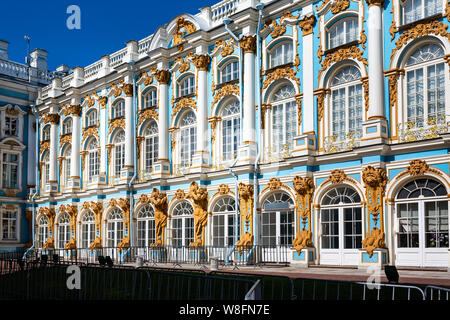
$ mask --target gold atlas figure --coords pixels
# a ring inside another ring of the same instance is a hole
[[[206,188],[199,188],[197,182],[192,182],[190,186],[189,192],[186,197],[186,199],[191,199],[194,204],[194,214],[193,212],[194,219],[194,242],[190,242],[190,246],[203,246],[204,242],[204,238],[203,236],[205,228],[207,222],[207,218],[208,212],[207,213],[208,198],[208,194]]]

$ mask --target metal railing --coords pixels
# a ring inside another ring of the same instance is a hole
[[[449,300],[449,296],[450,288],[446,288],[434,286],[429,285],[431,286],[426,286],[424,290],[427,300]]]

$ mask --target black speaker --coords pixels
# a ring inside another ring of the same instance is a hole
[[[390,284],[391,283],[398,283],[399,277],[398,271],[397,270],[395,266],[386,266],[384,267],[386,276]]]
[[[97,258],[100,265],[104,266],[106,263],[105,257],[101,255],[99,255],[98,258]]]
[[[105,258],[106,264],[110,267],[114,266],[113,265],[113,261],[112,261],[110,256],[106,256]]]

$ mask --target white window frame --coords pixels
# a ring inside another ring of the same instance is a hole
[[[221,109],[221,119],[220,124],[217,128],[219,132],[215,136],[220,137],[218,145],[219,145],[221,158],[220,161],[222,163],[226,163],[233,160],[237,157],[238,150],[240,143],[240,134],[241,130],[240,126],[242,125],[240,122],[240,105],[239,100],[234,98],[231,100],[227,101]],[[225,134],[225,122],[229,122],[227,121],[231,121],[231,145],[232,149],[230,152],[231,156],[226,159],[224,150],[225,146],[224,142]],[[225,108],[230,107],[228,106],[233,105],[237,106],[238,111],[232,114],[224,115]],[[236,138],[236,144],[234,141]]]
[[[444,9],[442,0],[431,0],[436,2],[437,8],[435,13],[426,15],[425,8],[429,8],[430,4],[429,0],[408,0],[406,1],[400,1],[400,9],[401,25],[407,25],[426,18],[440,14],[442,14]],[[415,17],[410,20],[407,23],[406,18],[406,14],[405,12],[407,3],[420,3],[421,5],[420,15],[419,17]]]
[[[150,246],[150,244],[155,243],[156,236],[155,233],[156,223],[155,225],[154,210],[150,204],[146,204],[140,208],[137,214],[136,227],[136,240],[137,240],[136,244],[138,248],[146,248]],[[145,235],[142,237],[142,233]]]
[[[120,176],[121,170],[123,169],[125,162],[125,134],[124,130],[120,130],[120,131],[116,133],[114,139],[113,138],[114,150],[113,155],[114,172],[114,176],[116,179],[121,177]]]
[[[69,134],[73,133],[72,132],[73,121],[71,117],[68,117],[68,118],[64,120],[62,129],[63,135]]]
[[[233,81],[239,79],[239,73],[240,71],[239,64],[238,60],[234,59],[230,59],[230,60],[225,62],[223,66],[220,69],[219,75],[220,73],[219,82],[221,84]],[[230,70],[226,70],[229,66]]]
[[[152,167],[158,159],[159,155],[159,132],[158,125],[156,121],[151,121],[148,125],[144,130],[144,138],[143,143],[144,143],[143,162],[143,166],[145,174],[151,173]]]
[[[180,129],[178,135],[178,139],[179,143],[177,143],[178,147],[179,164],[181,168],[189,168],[192,164],[193,157],[196,151],[197,147],[197,116],[194,111],[190,110],[185,112],[180,120]],[[192,112],[196,120],[192,123],[187,124],[183,124],[183,122],[186,118]],[[183,152],[183,148],[187,148],[187,150]]]
[[[157,106],[157,100],[158,102],[157,95],[157,89],[155,88],[150,88],[144,92],[143,101],[143,109],[146,109],[151,108]]]
[[[125,116],[125,102],[123,99],[119,99],[113,104],[111,112],[111,119],[114,119],[119,118]]]
[[[238,227],[237,230],[238,239],[240,239],[240,216],[236,218],[235,200],[231,197],[223,197],[218,199],[213,208],[212,215],[212,222],[211,243],[213,247],[232,247],[235,243],[235,224],[237,219]],[[217,234],[218,228],[222,229],[223,236]],[[218,226],[218,222],[222,217],[223,223]],[[231,217],[232,223],[229,222]]]
[[[59,218],[57,229],[57,233],[58,239],[57,243],[58,249],[63,249],[65,248],[65,244],[69,242],[71,238],[70,220],[70,216],[65,212],[64,211]]]
[[[116,248],[119,243],[123,241],[124,231],[123,213],[119,208],[115,208],[108,214],[108,218],[106,222],[106,226],[105,230],[106,234],[106,243],[108,248]]]
[[[15,206],[13,207],[5,206],[7,207],[0,207],[0,240],[6,242],[15,242],[19,241],[19,225],[20,207]],[[15,216],[14,218],[8,217],[8,214],[11,214],[12,212]],[[5,222],[7,226],[7,230],[6,231],[7,235],[5,238]],[[12,228],[15,231],[11,231]],[[11,226],[14,225],[14,227]]]
[[[294,48],[293,40],[289,39],[281,42],[275,45],[271,48],[269,49],[268,56],[268,69],[270,69],[290,63],[294,62],[295,49]],[[291,47],[291,54],[292,55],[288,56],[289,50],[287,50],[287,46]],[[281,53],[277,54],[277,50],[280,49],[281,47]],[[276,61],[279,60],[281,61]]]
[[[1,174],[0,187],[3,189],[5,189],[20,190],[22,186],[21,187],[21,182],[22,174],[21,176],[22,164],[22,157],[20,152],[14,151],[0,150],[0,170]],[[11,188],[11,166],[14,165],[17,167],[16,176],[16,184],[15,188]],[[16,163],[9,161],[4,162],[4,156],[6,155],[14,155],[18,158]],[[5,167],[5,163],[8,169],[9,168],[7,175],[8,175],[8,179],[9,185],[4,185],[4,179],[5,171],[4,173]]]
[[[352,42],[359,40],[360,29],[358,17],[354,16],[349,16],[342,19],[338,21],[327,27],[327,49],[333,49]],[[332,44],[333,37],[332,36],[333,31],[336,30],[336,36],[342,35],[341,33],[337,34],[337,29],[343,24],[343,42],[336,44]],[[354,22],[356,26],[354,29],[354,33],[350,34],[351,30],[349,24]]]
[[[95,223],[95,216],[93,212],[89,210],[84,213],[81,219],[80,230],[81,239],[80,240],[80,247],[83,248],[89,248],[90,244],[94,241],[96,236]],[[86,244],[85,246],[83,245]]]
[[[171,226],[171,245],[174,247],[185,247],[189,246],[191,242],[195,240],[194,219],[193,214],[194,210],[191,204],[187,201],[181,201],[175,205],[172,211]],[[180,226],[176,228],[175,224],[180,222]]]
[[[195,93],[195,87],[196,87],[194,75],[190,74],[185,76],[178,80],[177,90],[178,92],[178,97],[182,97],[190,95]]]

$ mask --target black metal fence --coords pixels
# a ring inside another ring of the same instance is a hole
[[[27,255],[27,259],[36,259],[45,254],[53,260],[70,262],[98,263],[98,256],[109,257],[114,264],[134,263],[139,256],[143,261],[152,265],[165,264],[181,265],[182,264],[205,265],[210,263],[213,258],[221,264],[242,265],[277,264],[288,265],[292,256],[292,251],[289,247],[283,246],[258,246],[247,247],[245,246],[235,247],[228,247],[206,246],[196,247],[182,246],[178,247],[172,246],[156,246],[123,248],[113,247],[105,247],[92,249],[88,248],[64,249],[35,249]]]

